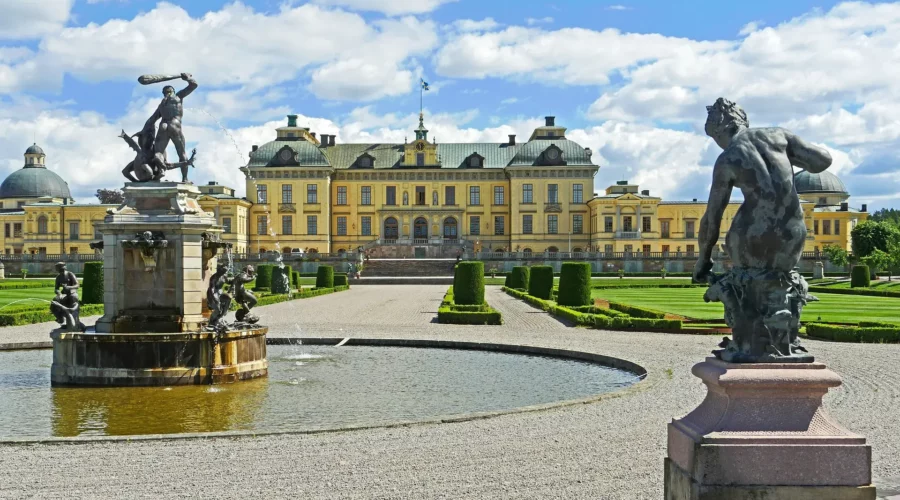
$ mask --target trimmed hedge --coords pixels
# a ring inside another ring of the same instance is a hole
[[[84,277],[81,284],[81,300],[83,304],[102,304],[104,300],[104,276],[103,263],[97,261],[93,262],[84,262]]]
[[[546,300],[551,298],[551,294],[553,287],[553,268],[550,266],[533,266],[530,271],[528,289],[528,294],[538,298]]]
[[[272,278],[273,270],[276,266],[269,264],[259,264],[256,268],[256,283],[254,289],[263,288],[271,289],[272,283]]]
[[[507,286],[513,288],[527,290],[529,286],[530,276],[530,268],[526,266],[515,266],[509,275],[509,282]]]
[[[438,310],[437,322],[444,324],[469,324],[473,325],[480,324],[498,325],[502,324],[502,316],[500,312],[492,308],[487,303],[477,304],[456,304],[454,301],[454,287],[451,286],[446,293]]]
[[[806,326],[806,333],[810,336],[840,342],[887,343],[895,343],[900,341],[900,326],[895,325],[888,327],[860,327],[845,325],[835,325],[816,323],[808,323]]]
[[[530,295],[525,292],[509,288],[503,288],[508,294],[521,299],[551,314],[568,320],[578,324],[600,329],[624,330],[629,329],[656,330],[681,330],[683,326],[682,320],[674,320],[643,318],[635,318],[622,315],[611,317],[604,313],[616,313],[616,311],[610,311],[594,308],[598,313],[582,312],[576,309],[557,305],[550,301],[541,299]],[[592,306],[582,306],[587,308]]]
[[[334,287],[343,286],[349,286],[348,281],[348,275],[344,273],[335,273],[334,276]]]
[[[616,302],[609,301],[610,309],[619,311],[635,318],[660,319],[665,319],[665,313],[653,310],[630,305]]]
[[[300,282],[300,273],[296,272],[292,272],[291,277],[292,284],[295,288],[299,289],[301,287]]]
[[[857,265],[852,267],[851,276],[851,288],[864,287],[870,287],[870,274],[869,267],[865,265]]]
[[[452,287],[455,298],[455,303],[462,305],[473,304],[477,305],[484,304],[484,266],[483,262],[477,261],[466,261],[457,264],[454,277],[453,287]]]
[[[12,281],[6,280],[4,281],[0,281],[0,290],[11,289],[23,289],[42,288],[46,288],[55,286],[55,280],[40,280]]]
[[[334,269],[332,266],[320,265],[317,270],[316,281],[315,288],[330,288],[334,287]]]
[[[869,296],[894,297],[900,297],[900,292],[887,290],[851,288],[835,288],[824,286],[810,286],[808,291],[818,293],[839,294]]]
[[[55,316],[49,311],[49,306],[45,304],[29,310],[22,310],[14,312],[0,312],[0,326],[16,326],[47,322],[55,320]],[[80,316],[84,317],[103,314],[104,307],[103,304],[85,304],[80,307]]]
[[[273,294],[286,294],[290,292],[290,280],[291,270],[290,266],[277,267],[277,266],[272,269],[271,282],[271,290]],[[283,280],[287,276],[287,283]]]
[[[589,263],[585,262],[564,262],[561,267],[561,275],[559,285],[557,301],[559,305],[566,306],[580,306],[592,304],[590,276],[591,267]]]

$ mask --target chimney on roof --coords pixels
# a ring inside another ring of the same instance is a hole
[[[556,126],[555,125],[555,116],[546,116],[545,119],[545,126],[550,127]]]
[[[310,136],[314,139],[316,139],[316,133],[314,132],[310,132]]]
[[[693,202],[697,202],[699,200],[697,198],[693,198]]]
[[[297,125],[297,121],[298,115],[294,114],[289,114],[291,115],[287,115],[288,121],[287,127],[296,127]]]
[[[862,212],[867,212],[867,204],[862,204],[861,209]]]
[[[650,191],[647,189],[641,191],[641,194],[645,196],[649,196],[650,195]]]
[[[333,134],[330,134],[329,137],[329,146],[335,146],[335,137],[337,137]]]
[[[840,211],[848,211],[849,206],[847,202],[842,202],[840,205]]]
[[[251,152],[254,152],[258,150],[259,146],[257,145],[252,145],[252,149]]]
[[[509,146],[516,145],[516,136],[515,134],[511,134],[507,137],[509,137],[509,141],[508,144],[511,145]]]

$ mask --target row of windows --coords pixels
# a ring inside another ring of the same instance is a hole
[[[631,232],[635,231],[634,222],[635,218],[629,215],[621,216],[622,226],[620,231],[627,232]],[[696,221],[684,221],[684,228],[685,238],[695,238],[695,225]],[[661,238],[670,238],[670,221],[663,220],[659,221]],[[641,220],[641,231],[646,232],[652,232],[652,218],[649,216],[643,216]],[[603,232],[609,233],[613,232],[613,226],[614,216],[604,216],[604,223]]]
[[[695,254],[695,245],[689,243],[686,247],[685,253],[689,256]],[[641,250],[643,254],[651,254],[651,245],[647,244],[643,244]],[[604,253],[614,253],[614,245],[610,244],[606,244],[604,247]],[[670,254],[670,245],[661,245],[661,252],[664,254]],[[624,245],[624,253],[633,253],[634,249],[633,245]],[[680,246],[676,252],[681,253]]]
[[[23,223],[4,223],[4,238],[19,238],[23,237]],[[66,236],[69,240],[80,240],[80,222],[69,222],[68,229]],[[48,234],[48,220],[46,216],[40,216],[37,220],[37,234]]]
[[[263,184],[257,184],[257,203],[262,204],[268,204],[268,194],[267,185]],[[318,184],[307,184],[307,198],[306,203],[318,203],[317,197],[318,191]],[[282,184],[282,199],[281,203],[293,203],[292,184]]]
[[[826,235],[841,235],[841,227],[840,220],[822,220],[821,234]],[[820,234],[819,229],[819,220],[814,220],[813,225],[813,231],[815,235]],[[831,232],[833,227],[833,233]]]
[[[268,216],[264,215],[257,215],[257,235],[265,235],[269,234],[269,225]],[[289,215],[283,215],[282,220],[281,235],[293,235],[293,216]],[[317,221],[318,217],[314,215],[307,215],[307,235],[317,235]]]
[[[480,186],[469,186],[469,205],[481,205],[481,195]],[[372,205],[372,186],[361,186],[360,205]],[[493,205],[505,205],[505,186],[494,186]],[[547,203],[559,203],[558,184],[548,184],[547,189]],[[397,205],[396,186],[387,186],[385,194],[385,205]],[[268,203],[268,195],[267,184],[257,184],[257,203],[262,204]],[[523,184],[522,203],[534,203],[533,184]],[[336,205],[348,205],[347,186],[337,186]],[[282,184],[282,203],[293,203],[292,184]],[[573,184],[572,203],[583,203],[583,184]],[[317,184],[307,184],[307,203],[317,203]],[[425,205],[425,186],[415,186],[415,205]],[[445,205],[455,205],[455,186],[445,186]],[[432,204],[437,205],[437,192],[434,192]],[[403,205],[408,205],[408,196],[404,193]]]

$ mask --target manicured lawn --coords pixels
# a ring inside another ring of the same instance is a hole
[[[658,278],[607,278],[591,277],[591,285],[623,286],[648,285],[671,284],[691,284],[690,278],[668,278],[664,279]],[[505,281],[504,277],[491,278],[489,274],[485,274],[485,285],[503,285]],[[558,286],[559,278],[557,275],[554,279],[554,283]]]
[[[725,312],[721,303],[705,303],[702,298],[706,288],[695,288],[653,289],[595,289],[591,295],[595,298],[601,298],[699,319],[722,319]],[[811,303],[804,308],[802,321],[813,321],[817,320],[846,323],[855,323],[861,321],[882,321],[895,322],[900,321],[900,298],[880,297],[865,297],[820,293],[815,293],[821,301]]]
[[[867,289],[878,290],[882,290],[896,292],[900,292],[900,280],[896,280],[889,281],[873,281]],[[845,281],[836,283],[832,281],[817,284],[814,286],[826,286],[829,288],[834,288],[847,289],[851,288],[849,281]]]
[[[54,296],[54,288],[51,286],[45,288],[11,289],[0,290],[0,307],[2,307],[19,300],[37,298],[47,300],[51,300]],[[13,307],[47,304],[38,300],[24,300],[21,302],[16,303]]]

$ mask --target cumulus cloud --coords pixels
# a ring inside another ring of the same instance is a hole
[[[453,30],[460,32],[471,32],[486,31],[494,29],[500,26],[494,19],[489,17],[481,20],[465,19],[460,19],[453,22],[450,26]]]
[[[416,14],[421,14],[433,11],[445,4],[454,2],[458,0],[315,0],[316,4],[344,7],[352,10],[381,12],[387,15]]]
[[[42,0],[38,1],[20,0],[0,0],[0,11],[4,15],[0,17],[0,39],[24,39],[39,38],[44,35],[59,30],[69,19],[74,0]]]
[[[220,10],[194,18],[181,7],[161,2],[152,10],[129,20],[112,19],[104,23],[66,28],[44,37],[37,52],[31,58],[21,53],[0,54],[0,93],[26,89],[56,90],[60,87],[65,73],[90,82],[109,80],[132,80],[150,68],[157,73],[176,73],[191,71],[202,85],[218,86],[241,85],[253,90],[293,80],[312,70],[310,89],[319,96],[330,99],[363,100],[409,91],[409,70],[406,66],[413,55],[430,52],[437,39],[433,22],[404,18],[368,22],[358,14],[306,4],[298,7],[283,6],[279,12],[268,15],[239,3],[228,4]],[[361,85],[346,85],[334,90],[328,85],[338,79],[348,82],[361,77],[357,72],[381,78],[384,88],[380,93]],[[303,34],[302,43],[286,43],[283,31],[273,26],[289,26],[292,31]],[[352,62],[353,58],[368,60],[375,68]]]
[[[548,24],[553,22],[555,18],[547,16],[549,17],[535,18],[530,17],[526,19],[526,23],[530,26],[541,24]]]

